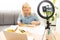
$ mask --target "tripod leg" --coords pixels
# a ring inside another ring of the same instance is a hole
[[[55,40],[56,40],[56,38],[54,34],[53,35]]]
[[[46,28],[42,37],[42,40],[44,40],[44,38],[46,34]]]
[[[47,40],[53,40],[53,38],[51,34],[50,34],[46,36]]]
[[[56,38],[52,32],[53,31],[49,30],[50,32],[47,37],[48,37],[48,40],[56,40]]]
[[[53,37],[54,37],[54,40],[56,40],[56,39],[53,33],[51,33],[51,30],[50,29],[45,29],[44,34],[43,34],[42,40],[44,40],[44,37],[46,37],[46,40],[53,40]],[[53,34],[53,35],[52,34]]]
[[[51,33],[49,28],[48,30],[47,28],[46,39],[47,40],[53,40],[50,33]]]
[[[50,33],[50,29],[45,29],[47,30],[46,35],[46,40],[51,40]]]
[[[56,37],[55,36],[51,31],[52,37],[54,37],[54,40],[56,40]]]
[[[49,34],[48,30],[50,29],[45,29],[42,39],[43,40],[44,40],[45,37],[45,40],[49,40]]]

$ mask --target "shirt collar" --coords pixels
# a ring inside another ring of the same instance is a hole
[[[25,17],[31,17],[33,15],[27,16],[25,13]]]

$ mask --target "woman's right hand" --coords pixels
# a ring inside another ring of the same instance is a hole
[[[41,23],[38,21],[32,21],[31,24],[34,25],[39,25]]]

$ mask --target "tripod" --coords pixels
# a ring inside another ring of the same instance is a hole
[[[43,40],[44,40],[44,36],[46,31],[47,31],[46,36],[46,40],[56,40],[56,38],[54,34],[52,32],[50,28],[50,26],[54,26],[56,25],[51,25],[51,22],[50,24],[47,18],[46,24],[47,22],[47,27],[46,25],[44,33],[42,39]],[[52,34],[52,35],[51,36],[51,34]],[[54,37],[54,38],[53,39],[53,37]]]

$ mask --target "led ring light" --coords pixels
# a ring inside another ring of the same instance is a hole
[[[39,4],[37,9],[38,15],[45,19],[48,19],[53,16],[55,11],[53,3],[49,2],[51,1],[43,0],[45,1],[41,1]],[[42,13],[40,11],[42,10],[39,9],[42,3],[45,3],[43,2],[49,3],[52,7],[52,14],[50,16],[46,16],[46,17],[40,14]]]

